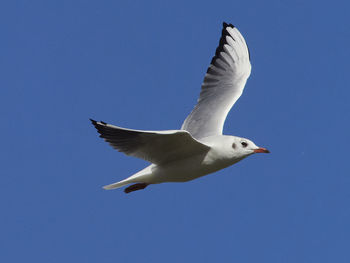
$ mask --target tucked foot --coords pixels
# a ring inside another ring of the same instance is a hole
[[[134,184],[130,186],[129,186],[126,188],[124,190],[125,193],[129,193],[134,191],[141,190],[147,187],[150,184],[144,183],[137,183],[135,184]]]

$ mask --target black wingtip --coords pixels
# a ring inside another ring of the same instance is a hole
[[[223,22],[223,28],[226,29],[224,28],[229,27],[233,28],[236,27],[232,24],[231,23],[229,24],[225,22]]]
[[[223,22],[223,28],[221,33],[221,37],[219,41],[219,44],[215,52],[215,54],[210,63],[210,64],[214,64],[221,51],[223,51],[223,46],[227,43],[226,40],[226,36],[231,34],[225,29],[228,27],[234,28],[235,27],[231,24],[227,24],[226,22]],[[234,41],[236,40],[232,38]],[[208,69],[209,71],[209,68]],[[208,71],[207,72],[208,74]]]
[[[227,35],[226,30],[227,27],[235,28],[236,27],[232,24],[231,23],[229,24],[225,22],[223,22],[222,36]],[[251,57],[250,52],[248,45],[247,44],[248,51],[249,61]],[[219,48],[221,44],[222,46],[222,42],[220,38],[220,41]],[[211,62],[211,65],[215,59],[214,58],[216,57],[214,57]],[[217,56],[217,51],[216,54]]]
[[[96,127],[98,125],[102,125],[100,124],[107,125],[107,123],[102,121],[99,122],[99,123],[96,121],[90,118],[91,123]]]

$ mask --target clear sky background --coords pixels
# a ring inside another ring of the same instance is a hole
[[[348,15],[349,5],[347,1],[171,1],[63,1],[2,1],[0,5],[0,50],[1,173],[0,196],[0,262],[8,262],[277,262],[329,262],[350,263],[350,247],[349,96],[350,20]],[[225,133],[245,137],[270,150],[271,154],[254,155],[227,169],[188,183],[156,185],[126,196],[122,190],[104,191],[101,186],[123,179],[146,166],[146,162],[118,153],[100,138],[88,119],[92,118],[129,128],[158,130],[179,128],[196,101],[205,72],[218,44],[223,21],[236,25],[245,37],[251,52],[252,73],[243,94],[230,113],[224,128]]]

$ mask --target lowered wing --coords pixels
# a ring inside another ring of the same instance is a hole
[[[156,131],[148,131],[127,129],[119,127],[102,122],[91,120],[92,123],[100,134],[100,136],[114,148],[128,155],[143,159],[155,164],[162,164],[177,160],[183,159],[187,157],[208,152],[210,147],[198,141],[191,136],[189,132],[182,130]]]

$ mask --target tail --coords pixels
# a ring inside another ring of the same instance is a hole
[[[131,183],[133,183],[133,181],[129,180],[129,178],[126,179],[118,182],[116,182],[102,187],[106,190],[110,190],[115,189],[122,187]]]
[[[109,190],[119,188],[132,183],[149,183],[147,179],[148,175],[149,177],[152,173],[152,166],[154,165],[151,165],[147,167],[131,176],[121,181],[117,182],[104,186],[103,187],[104,189]]]

